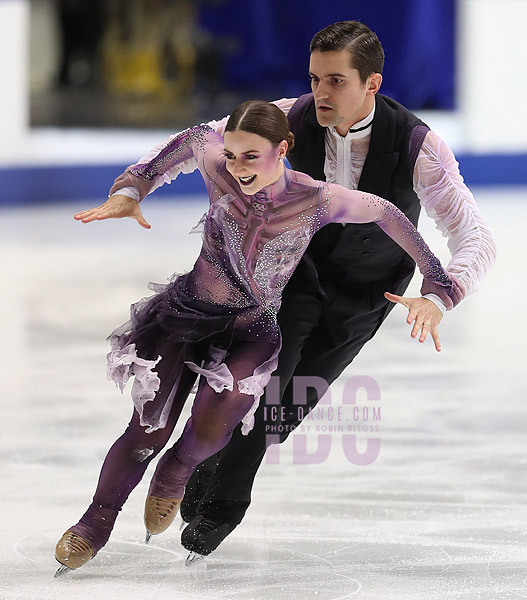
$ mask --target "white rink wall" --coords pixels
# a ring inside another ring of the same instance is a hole
[[[2,134],[2,144],[0,144],[0,166],[13,153],[18,153],[22,147],[26,144],[29,133],[29,86],[28,79],[29,71],[28,67],[29,13],[29,0],[0,0],[0,55],[2,59],[2,92],[0,96],[0,130]]]
[[[523,0],[458,0],[458,52],[457,91],[460,120],[462,124],[466,150],[475,153],[502,152],[527,152],[527,113],[524,106],[524,99],[527,92],[527,37],[524,32],[527,21],[527,2]]]

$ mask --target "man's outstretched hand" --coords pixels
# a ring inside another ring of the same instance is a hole
[[[442,313],[432,301],[424,297],[412,298],[396,295],[385,291],[384,297],[392,302],[401,304],[408,309],[407,324],[414,324],[410,335],[415,339],[420,331],[419,342],[424,343],[429,332],[430,333],[437,351],[441,351],[441,346],[438,331],[438,326],[443,317]]]

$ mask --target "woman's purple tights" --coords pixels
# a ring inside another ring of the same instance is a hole
[[[252,396],[240,394],[237,388],[237,381],[251,375],[256,367],[264,362],[273,353],[273,345],[261,342],[236,342],[231,347],[225,361],[234,377],[234,388],[232,392],[227,390],[217,393],[202,379],[193,405],[192,412],[178,441],[163,456],[159,462],[150,486],[149,494],[169,498],[182,498],[185,486],[195,467],[204,460],[224,447],[230,439],[233,430],[249,410],[254,400]],[[197,375],[185,367],[166,427],[147,434],[139,422],[139,416],[135,410],[131,420],[123,435],[112,445],[104,461],[93,501],[79,522],[70,529],[90,542],[96,553],[106,544],[118,513],[131,492],[141,480],[149,464],[162,450],[170,438]],[[163,388],[163,378],[160,372],[162,383],[158,394],[167,394],[171,390]]]

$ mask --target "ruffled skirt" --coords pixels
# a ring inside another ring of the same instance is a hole
[[[192,371],[205,377],[208,385],[218,393],[225,389],[232,391],[236,382],[239,393],[254,396],[254,403],[242,421],[242,433],[247,435],[254,425],[254,415],[264,389],[277,365],[281,342],[280,334],[275,316],[266,315],[266,327],[260,330],[255,340],[271,342],[269,358],[255,368],[252,375],[235,382],[225,361],[232,341],[238,339],[246,340],[250,353],[251,333],[245,324],[252,322],[251,313],[258,313],[258,307],[232,308],[200,301],[189,295],[187,291],[192,273],[179,277],[167,285],[149,284],[155,294],[131,306],[131,319],[115,330],[109,337],[111,349],[107,356],[107,375],[122,391],[130,378],[134,377],[131,395],[141,423],[149,433],[166,426],[185,364]],[[162,359],[165,365],[162,376],[169,379],[163,386],[164,393],[158,393],[161,383],[156,367]]]

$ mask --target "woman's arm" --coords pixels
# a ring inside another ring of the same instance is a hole
[[[204,164],[206,149],[210,150],[208,160],[213,162],[219,158],[223,151],[223,138],[206,125],[202,125],[185,130],[176,136],[154,156],[146,162],[130,166],[115,182],[111,190],[107,201],[98,207],[75,214],[74,218],[84,223],[111,218],[131,217],[136,219],[140,225],[146,228],[151,228],[143,216],[139,207],[139,203],[143,198],[165,182],[169,182],[175,177],[174,172],[183,164],[191,160],[195,160],[199,166]],[[123,188],[137,190],[137,197],[131,197],[125,193],[120,193]]]
[[[142,201],[144,197],[165,183],[170,183],[182,170],[186,173],[185,165],[192,161],[199,167],[203,161],[206,145],[214,143],[219,146],[223,143],[222,137],[207,125],[200,125],[188,129],[175,136],[153,156],[148,160],[128,167],[126,171],[116,179],[110,191],[110,196],[116,193],[123,187],[133,187],[137,189],[139,194],[138,202]],[[189,172],[195,169],[191,168]]]
[[[403,248],[415,261],[424,279],[423,285],[421,289],[421,294],[432,293],[438,295],[449,310],[458,304],[464,296],[463,291],[454,277],[448,274],[443,268],[440,263],[409,219],[395,206],[386,200],[365,192],[348,190],[341,186],[329,183],[330,197],[330,217],[334,222],[357,223],[375,222],[380,228]]]

